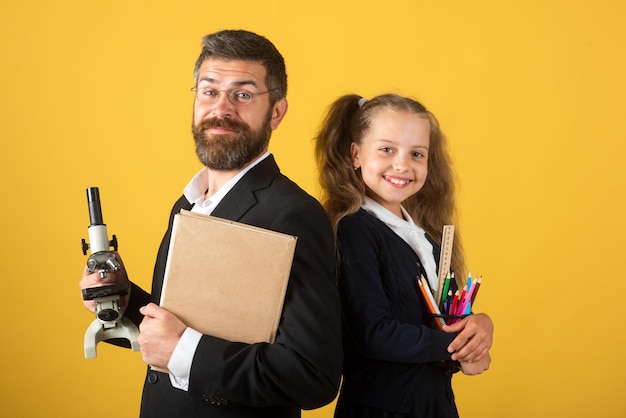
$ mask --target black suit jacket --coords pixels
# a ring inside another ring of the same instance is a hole
[[[188,417],[299,417],[301,409],[317,408],[332,401],[338,392],[342,366],[340,305],[335,279],[335,254],[332,228],[325,212],[319,203],[281,173],[271,155],[248,172],[221,201],[211,215],[297,236],[297,244],[282,315],[275,344],[248,344],[231,342],[208,335],[202,337],[193,360],[188,393],[172,387],[168,375],[148,370],[144,387],[141,408],[141,417],[183,418]],[[151,295],[133,285],[130,302],[125,315],[138,323],[142,320],[137,308],[151,301],[159,303],[173,217],[181,209],[190,209],[192,205],[183,196],[175,204],[170,216],[169,226],[160,247],[156,262]],[[241,262],[246,262],[245,254],[241,254]]]

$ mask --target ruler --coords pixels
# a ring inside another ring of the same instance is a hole
[[[435,297],[435,302],[439,305],[442,299],[445,295],[442,295],[444,282],[450,270],[452,252],[454,236],[454,225],[444,225],[443,230],[439,263],[438,280],[438,286]]]

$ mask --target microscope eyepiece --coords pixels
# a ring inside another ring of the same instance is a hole
[[[87,195],[88,205],[90,220],[90,225],[103,225],[103,219],[102,215],[100,199],[99,194],[99,189],[96,187],[87,188]]]

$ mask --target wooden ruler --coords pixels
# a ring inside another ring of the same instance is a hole
[[[441,244],[441,249],[439,262],[438,281],[438,286],[435,297],[436,304],[440,304],[442,299],[445,295],[442,295],[444,282],[450,270],[452,252],[454,236],[454,225],[444,225]]]

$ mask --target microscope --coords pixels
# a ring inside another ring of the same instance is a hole
[[[87,329],[84,339],[84,348],[85,358],[96,358],[96,346],[98,342],[107,340],[120,338],[129,340],[132,351],[139,351],[139,344],[137,340],[139,331],[133,322],[122,316],[122,309],[119,304],[122,296],[129,295],[129,283],[120,283],[105,286],[82,289],[83,300],[93,300],[96,305],[95,311],[96,318]],[[117,239],[114,234],[109,242],[106,226],[103,222],[100,202],[99,191],[98,187],[91,187],[86,190],[90,220],[88,231],[90,245],[82,238],[82,251],[85,256],[90,248],[91,253],[87,261],[87,270],[91,273],[98,272],[101,278],[106,278],[109,271],[118,271],[122,268],[114,253],[109,251],[111,247],[117,252]]]

